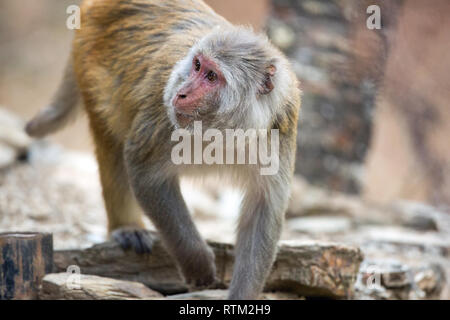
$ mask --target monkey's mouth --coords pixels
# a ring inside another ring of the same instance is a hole
[[[175,112],[177,122],[181,127],[185,127],[195,120],[195,118],[194,114],[190,114],[182,113],[178,111]]]

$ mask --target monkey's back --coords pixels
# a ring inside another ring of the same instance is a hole
[[[163,103],[163,88],[175,63],[184,57],[192,45],[215,26],[229,23],[200,0],[86,0],[82,3],[81,18],[81,29],[77,31],[73,45],[73,57],[77,80],[91,123],[91,127],[101,127],[118,138],[125,137],[137,112],[147,108],[150,117],[153,113],[155,122],[166,121]]]

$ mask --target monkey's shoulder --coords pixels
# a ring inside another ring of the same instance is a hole
[[[216,26],[229,24],[225,19],[218,15],[202,1],[196,0],[185,1],[177,0],[164,1],[160,0],[123,0],[119,1],[92,0],[83,2],[82,11],[82,28],[77,31],[74,44],[74,52],[83,55],[90,55],[89,61],[96,61],[104,66],[120,63],[120,60],[134,60],[138,62],[150,59],[154,60],[162,57],[166,64],[174,63],[183,57],[192,45]]]
[[[85,0],[82,4],[82,21],[89,25],[94,25],[104,30],[109,29],[115,30],[114,26],[125,28],[124,32],[129,31],[140,31],[154,29],[166,30],[168,32],[182,32],[188,29],[210,27],[219,24],[226,23],[226,20],[215,12],[201,0],[98,0]]]

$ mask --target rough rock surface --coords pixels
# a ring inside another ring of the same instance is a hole
[[[362,263],[355,288],[355,299],[448,299],[450,295],[448,280],[450,276],[450,215],[444,208],[440,210],[425,204],[401,201],[385,206],[375,205],[364,201],[357,197],[333,193],[309,185],[303,180],[296,176],[291,204],[288,211],[287,229],[284,237],[332,241],[360,246],[365,258]]]
[[[421,299],[439,299],[445,284],[445,274],[443,268],[438,264],[433,264],[425,262],[417,263],[403,263],[397,259],[386,259],[370,260],[368,259],[362,264],[355,288],[356,293],[354,298],[361,299],[382,299],[395,300],[399,299],[403,300],[410,299],[416,300]]]
[[[64,151],[59,147],[42,142],[32,144],[27,153],[27,161],[18,161],[0,171],[0,232],[21,231],[49,232],[54,234],[54,248],[81,247],[86,247],[96,242],[104,241],[106,234],[106,217],[102,201],[97,166],[91,155]]]
[[[271,273],[267,281],[266,290],[292,292],[301,295],[340,298],[348,298],[352,296],[354,282],[363,257],[360,251],[355,247],[323,242],[303,241],[289,241],[281,243],[278,255]],[[166,294],[181,293],[193,288],[188,288],[180,275],[172,259],[165,250],[158,238],[154,233],[155,241],[152,253],[146,256],[138,255],[133,252],[123,250],[115,243],[110,242],[97,245],[91,248],[83,250],[67,250],[55,252],[55,267],[58,272],[66,271],[69,266],[76,265],[80,268],[82,273],[140,282],[145,284],[153,289]],[[233,246],[225,243],[209,242],[215,253],[216,257],[217,274],[218,282],[215,287],[226,287],[231,279],[233,263]]]
[[[152,290],[140,283],[128,281],[124,281],[108,278],[90,275],[77,275],[69,273],[59,273],[57,274],[49,274],[44,277],[41,289],[39,295],[39,299],[44,300],[128,300],[149,299],[162,298],[161,294]]]

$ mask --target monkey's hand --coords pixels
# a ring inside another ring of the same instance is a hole
[[[111,234],[111,238],[118,242],[123,249],[126,250],[132,249],[139,254],[146,254],[151,253],[153,245],[153,237],[149,231],[141,228],[125,227],[114,230]]]
[[[193,255],[185,260],[185,262],[180,264],[181,269],[186,282],[190,287],[195,289],[209,287],[215,283],[216,281],[215,277],[216,273],[215,256],[212,250],[207,245],[204,249],[198,250],[197,254]]]

